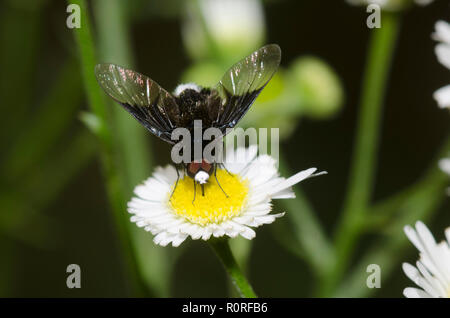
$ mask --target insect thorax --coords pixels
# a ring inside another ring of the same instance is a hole
[[[202,88],[199,92],[193,89],[187,88],[180,93],[176,98],[176,102],[182,115],[180,126],[188,128],[192,128],[194,124],[194,120],[202,120],[202,125],[204,129],[212,126],[215,119],[213,115],[216,114],[217,109],[220,105],[220,100],[214,92],[208,88]]]

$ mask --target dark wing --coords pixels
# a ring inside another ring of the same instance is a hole
[[[226,128],[233,128],[246,113],[256,98],[275,73],[280,63],[281,57],[281,51],[279,46],[275,44],[271,44],[263,47],[248,56],[231,67],[224,75],[214,89],[218,94],[221,100],[221,103],[217,110],[212,110],[217,119],[215,121],[214,126],[220,129],[224,132]]]
[[[172,95],[162,88],[155,82],[146,76],[131,70],[112,64],[98,64],[95,68],[95,75],[100,85],[109,96],[119,103],[145,127],[152,133],[169,143],[174,143],[171,139],[171,134],[175,127],[175,122],[180,114],[178,106]]]

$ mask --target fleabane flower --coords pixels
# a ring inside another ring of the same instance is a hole
[[[450,69],[450,24],[442,20],[435,23],[435,31],[432,36],[435,40],[441,42],[436,45],[435,50],[436,55],[439,62],[447,68]],[[436,101],[441,108],[450,108],[450,84],[441,88],[434,92],[433,96]]]
[[[285,213],[270,214],[272,208],[271,199],[287,199],[296,197],[291,187],[307,178],[325,173],[316,173],[315,167],[300,172],[286,179],[279,176],[275,159],[268,155],[257,155],[257,146],[252,146],[248,148],[239,148],[234,151],[227,150],[223,169],[217,166],[217,181],[213,174],[205,186],[203,196],[199,184],[194,188],[193,179],[180,173],[180,177],[177,183],[177,173],[174,166],[158,167],[152,176],[141,185],[137,186],[134,191],[136,195],[128,204],[128,211],[133,214],[131,220],[141,227],[155,235],[154,243],[164,246],[171,244],[177,247],[190,236],[194,240],[200,239],[207,240],[213,237],[235,237],[239,235],[247,239],[255,238],[255,232],[252,228],[271,223]]]
[[[405,273],[419,288],[415,288],[409,287],[404,289],[404,295],[409,298],[450,298],[450,227],[445,230],[446,240],[437,244],[432,234],[422,222],[418,221],[415,229],[409,226],[405,226],[404,230],[407,236],[420,252],[420,258],[416,263],[416,267],[407,263],[403,263],[403,269]]]

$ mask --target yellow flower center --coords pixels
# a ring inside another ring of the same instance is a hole
[[[169,203],[175,214],[185,218],[191,222],[204,226],[213,223],[217,224],[239,215],[242,211],[245,205],[248,192],[247,180],[242,180],[239,175],[233,174],[231,175],[226,171],[222,169],[217,169],[217,179],[220,183],[221,189],[217,183],[216,179],[213,174],[204,186],[204,197],[202,194],[201,184],[196,184],[196,192],[194,201],[194,182],[192,178],[186,176],[179,180],[175,190]]]

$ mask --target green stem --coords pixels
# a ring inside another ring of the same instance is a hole
[[[231,251],[235,257],[236,261],[244,273],[248,272],[248,267],[250,259],[251,251],[252,250],[254,241],[252,240],[248,240],[244,238],[235,238],[229,242]],[[234,284],[229,280],[228,288],[230,297],[239,297],[239,295],[234,287]]]
[[[336,232],[336,250],[337,262],[335,267],[326,279],[325,294],[336,284],[343,274],[350,260],[352,252],[361,232],[373,189],[379,136],[383,103],[386,87],[388,74],[393,56],[400,23],[398,13],[383,12],[381,29],[373,29],[370,41],[368,57],[364,78],[358,123],[353,161],[347,196],[344,202],[343,216]]]
[[[230,277],[234,285],[241,297],[246,298],[255,298],[257,297],[253,290],[253,289],[245,277],[235,259],[232,253],[227,239],[220,238],[218,239],[214,238],[209,241],[210,245],[213,249],[218,257],[221,261]]]
[[[67,2],[79,5],[81,9],[81,15],[82,27],[75,30],[75,38],[78,46],[81,59],[81,69],[84,81],[85,89],[91,110],[97,118],[100,123],[100,127],[97,133],[100,143],[101,148],[100,155],[104,177],[106,181],[106,187],[123,253],[124,269],[127,274],[128,291],[131,295],[142,294],[144,288],[139,270],[136,261],[135,250],[130,238],[129,227],[129,217],[126,211],[126,202],[125,200],[122,176],[115,160],[115,155],[110,124],[108,118],[108,113],[105,98],[99,87],[94,74],[94,68],[97,62],[95,54],[94,44],[91,32],[89,17],[87,13],[87,5],[85,0],[71,0]]]
[[[114,140],[117,150],[117,157],[119,157],[126,182],[125,186],[127,195],[132,193],[133,187],[149,175],[152,159],[150,155],[147,135],[147,131],[127,112],[115,102],[108,100],[107,104],[111,110],[114,129]],[[128,32],[128,16],[126,10],[127,4],[120,0],[97,0],[93,3],[94,17],[96,18],[98,34],[98,48],[99,58],[101,62],[108,62],[121,65],[131,69],[134,65],[134,60],[133,55],[130,49],[131,43]]]
[[[111,100],[107,103],[111,111],[114,130],[113,134],[116,153],[116,160],[121,168],[121,177],[126,197],[131,196],[133,188],[150,174],[150,170],[153,160],[149,150],[149,134],[132,116],[116,103]],[[135,63],[131,47],[131,41],[129,35],[129,25],[128,4],[120,0],[96,0],[93,4],[93,9],[97,24],[100,62],[109,62],[121,65],[128,68],[133,68]],[[170,276],[173,265],[170,258],[173,251],[152,244],[148,233],[137,227],[132,222],[127,222],[133,246],[136,252],[136,260],[140,275],[154,296],[165,297],[169,296],[170,290]]]

